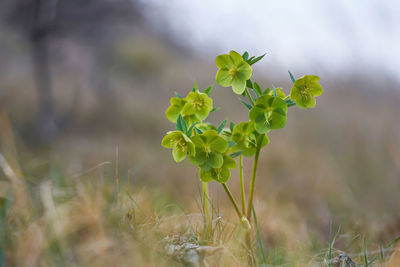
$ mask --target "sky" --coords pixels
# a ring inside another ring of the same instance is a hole
[[[400,5],[400,1],[392,0],[336,0],[332,1],[322,0],[281,0],[277,1],[259,0],[240,1],[226,0],[142,0],[145,5],[146,14],[156,29],[172,34],[181,45],[188,47],[194,51],[211,55],[227,52],[232,49],[242,52],[247,50],[253,55],[267,53],[268,67],[274,66],[278,69],[298,68],[308,70],[322,69],[337,73],[362,70],[377,71],[400,81]]]

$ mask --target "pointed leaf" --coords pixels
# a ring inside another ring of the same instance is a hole
[[[242,56],[242,57],[246,62],[247,60],[249,55],[247,51],[245,51]]]
[[[231,122],[230,123],[230,129],[232,133],[233,131],[234,126],[235,128],[235,123]]]
[[[258,95],[262,95],[263,94],[262,91],[261,87],[259,86],[257,82],[254,82],[253,85],[254,89],[257,91]]]
[[[252,109],[252,106],[244,101],[245,100],[239,99],[241,103],[247,107],[248,109]]]
[[[192,131],[195,125],[199,124],[201,122],[196,122],[192,124],[189,128],[187,132],[188,136],[190,137],[192,133]]]
[[[220,107],[216,107],[212,109],[211,109],[210,113],[213,112],[217,111],[221,109]]]
[[[217,131],[218,133],[222,133],[221,132],[225,126],[227,122],[227,119],[226,119],[218,126]]]
[[[201,92],[207,94],[209,97],[213,89],[214,85],[212,85],[210,86]]]
[[[234,158],[242,154],[243,152],[244,151],[240,151],[230,154],[231,157]]]
[[[246,86],[249,88],[253,88],[253,85],[250,79],[246,81]]]
[[[198,134],[202,134],[204,132],[202,131],[196,127],[194,127],[194,128]]]
[[[296,80],[295,79],[291,72],[288,70],[288,72],[290,76],[292,82],[295,83]]]
[[[177,92],[174,93],[176,97],[180,98],[184,98]]]
[[[266,53],[262,55],[250,61],[250,59],[248,63],[251,65],[255,64],[257,62],[263,58],[266,54]]]
[[[187,127],[186,123],[180,114],[179,114],[176,126],[176,129],[183,132],[185,134],[187,134]]]

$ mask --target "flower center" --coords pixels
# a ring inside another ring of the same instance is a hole
[[[233,68],[229,70],[229,75],[234,76],[237,74],[237,69],[235,68]]]
[[[204,105],[204,101],[200,98],[197,98],[193,103],[194,108],[198,111],[199,110],[201,110]]]
[[[186,148],[186,140],[185,142],[184,138],[181,137],[176,141],[175,146],[178,151],[185,152]]]

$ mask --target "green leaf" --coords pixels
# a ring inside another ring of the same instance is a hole
[[[184,98],[177,92],[174,93],[176,97],[180,98]]]
[[[210,113],[213,112],[217,111],[221,109],[220,107],[216,107],[212,109],[211,109]]]
[[[201,122],[196,122],[192,124],[189,128],[187,132],[188,136],[190,137],[192,133],[192,131],[195,125],[199,124]]]
[[[249,60],[249,64],[252,65],[254,64],[263,58],[266,54],[266,53],[252,60]]]
[[[242,154],[243,152],[244,151],[240,151],[230,154],[231,157],[234,158]]]
[[[179,115],[177,121],[176,128],[178,131],[182,131],[185,134],[187,134],[187,127],[186,123],[180,114]]]
[[[198,86],[196,82],[194,82],[194,89],[193,87],[194,91],[197,91],[198,90]]]
[[[258,83],[256,82],[253,83],[254,87],[254,88],[260,97],[263,93],[262,92],[262,90]]]
[[[251,89],[255,95],[255,99],[258,99],[260,96],[257,91],[258,90],[256,90],[253,88],[251,88]]]
[[[229,140],[228,143],[229,147],[231,147],[237,144],[233,141]]]
[[[204,132],[202,131],[196,127],[194,127],[194,128],[198,134],[202,134]]]
[[[234,126],[235,128],[235,123],[231,122],[230,123],[230,129],[232,133]]]
[[[296,105],[296,102],[293,101],[289,99],[286,99],[285,102],[287,103],[288,107],[290,107]]]
[[[239,98],[240,102],[250,110],[251,108],[252,110],[252,106],[251,105],[247,103],[243,100]]]
[[[277,94],[276,89],[274,85],[272,85],[274,94],[274,97],[277,97]]]
[[[218,126],[217,131],[218,133],[222,133],[221,132],[225,126],[227,122],[227,119],[226,119]]]
[[[247,60],[249,55],[247,51],[245,51],[242,56],[242,57],[246,62]]]
[[[253,88],[253,85],[250,79],[246,81],[246,86],[249,88]]]
[[[290,71],[288,71],[289,74],[292,82],[295,83],[295,81],[296,81],[294,77]]]
[[[209,97],[213,89],[214,85],[212,85],[210,86],[201,92],[207,94]]]
[[[247,63],[252,62],[250,61],[256,57],[254,56],[253,56],[247,60],[246,61]]]

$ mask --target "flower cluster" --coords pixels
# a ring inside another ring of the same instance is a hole
[[[212,226],[208,203],[208,182],[215,181],[221,184],[229,197],[242,224],[249,232],[252,209],[258,160],[261,151],[269,142],[267,132],[283,128],[286,124],[289,107],[297,106],[304,109],[315,107],[316,103],[315,97],[323,93],[322,87],[319,83],[319,77],[312,75],[306,75],[296,80],[289,71],[290,77],[293,83],[290,93],[286,95],[283,88],[267,88],[263,91],[259,83],[250,81],[253,73],[252,65],[262,59],[265,55],[250,58],[247,52],[242,55],[234,51],[216,57],[215,64],[219,68],[216,75],[216,82],[223,87],[231,87],[234,93],[239,95],[239,100],[249,110],[248,120],[237,124],[230,122],[229,128],[225,128],[227,121],[226,119],[217,127],[205,121],[210,113],[217,110],[213,105],[213,101],[210,95],[213,85],[200,92],[196,85],[184,98],[177,94],[169,100],[171,104],[165,112],[167,119],[176,124],[176,130],[168,132],[162,141],[162,146],[171,149],[174,160],[181,163],[187,156],[190,162],[199,167],[199,177],[203,183],[205,225]],[[237,167],[235,157],[239,157],[239,178],[241,190],[241,210],[235,200],[226,183],[231,176],[231,170]],[[245,197],[243,166],[243,157],[254,157],[251,179],[249,186],[247,203]],[[250,237],[246,238],[246,242],[250,242]],[[250,243],[246,246],[251,247]]]

